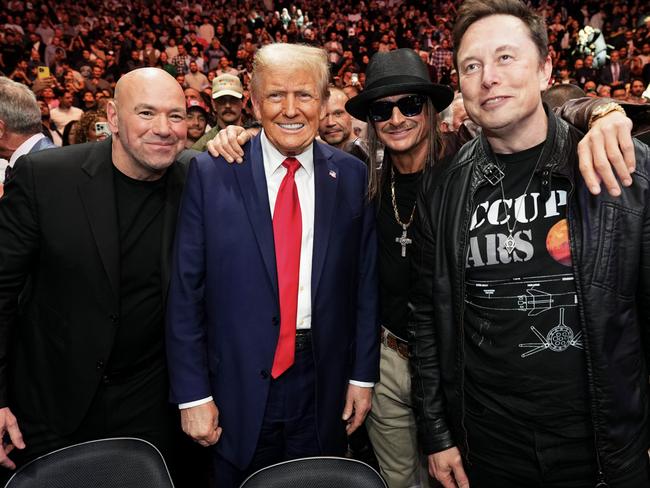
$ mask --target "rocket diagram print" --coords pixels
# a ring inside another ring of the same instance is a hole
[[[577,297],[573,275],[571,271],[571,258],[568,223],[564,212],[558,211],[557,205],[553,208],[535,203],[534,211],[523,212],[527,217],[511,213],[510,217],[529,224],[518,229],[514,237],[518,244],[513,254],[508,254],[504,245],[509,230],[504,225],[491,225],[481,232],[475,229],[490,220],[490,207],[494,202],[486,202],[477,206],[471,224],[466,266],[469,273],[466,282],[465,302],[480,314],[491,317],[493,322],[518,316],[517,322],[525,322],[528,333],[519,337],[517,346],[521,359],[543,353],[561,353],[571,348],[583,349],[582,334],[577,319]],[[513,208],[524,204],[525,197],[534,198],[539,194],[520,195]],[[487,279],[496,276],[512,276],[522,271],[524,276],[508,279]],[[566,202],[566,195],[552,196],[559,204]],[[502,224],[502,220],[488,223]],[[507,266],[500,272],[496,272],[502,266]],[[490,267],[494,272],[485,272]]]

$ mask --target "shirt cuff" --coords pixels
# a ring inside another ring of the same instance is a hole
[[[374,382],[365,382],[353,380],[349,380],[349,384],[360,387],[368,388],[372,388],[376,385],[375,384]]]
[[[204,404],[205,404],[213,400],[213,396],[210,396],[205,398],[190,402],[184,403],[182,403],[178,405],[179,409],[185,409],[190,408]]]

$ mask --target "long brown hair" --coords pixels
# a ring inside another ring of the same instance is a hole
[[[382,147],[380,142],[373,122],[368,118],[368,141],[369,151],[368,164],[369,168],[368,195],[370,201],[374,199],[379,202],[381,194],[381,188],[384,183],[390,168],[390,158],[386,153],[382,161],[378,161],[377,154]],[[431,134],[427,139],[428,144],[427,153],[425,164],[425,171],[429,168],[434,166],[443,156],[444,150],[442,138],[438,124],[438,115],[430,98],[427,98],[426,105],[427,120]]]

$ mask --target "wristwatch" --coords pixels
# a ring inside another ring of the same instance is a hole
[[[588,125],[588,129],[590,129],[595,121],[603,117],[612,112],[616,111],[626,115],[624,108],[616,102],[608,102],[593,109]]]

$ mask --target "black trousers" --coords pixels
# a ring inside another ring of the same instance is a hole
[[[159,449],[163,455],[177,486],[206,486],[209,469],[209,453],[189,440],[180,430],[180,419],[177,407],[168,403],[168,377],[163,363],[150,365],[144,370],[123,378],[108,379],[100,385],[85,417],[75,431],[67,435],[62,435],[40,419],[33,419],[22,416],[19,410],[15,411],[26,446],[24,450],[15,449],[10,455],[18,467],[46,453],[74,444],[97,439],[116,437],[135,437],[149,441]],[[13,473],[1,468],[3,478],[7,478]],[[196,479],[207,480],[195,484]]]
[[[469,458],[465,466],[472,488],[595,488],[598,470],[593,438],[572,438],[557,432],[527,430],[507,418],[486,410],[470,400],[466,411],[465,426],[468,432]],[[630,464],[615,477],[606,479],[608,488],[650,488],[650,472],[647,452],[630,453]]]
[[[324,453],[319,445],[316,421],[315,396],[315,369],[311,344],[311,337],[308,333],[305,337],[296,337],[296,351],[294,364],[277,379],[272,380],[259,439],[250,465],[245,470],[239,470],[227,461],[214,450],[213,465],[213,474],[216,488],[237,488],[246,477],[260,469],[279,462],[304,457],[322,455],[342,455],[343,453]]]

